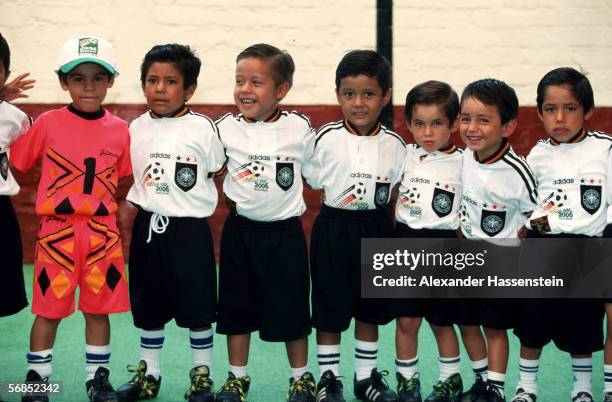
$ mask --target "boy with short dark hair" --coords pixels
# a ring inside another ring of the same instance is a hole
[[[459,101],[457,94],[448,84],[437,81],[427,81],[416,86],[407,93],[404,113],[408,127],[416,143],[407,145],[407,154],[396,207],[396,221],[395,236],[401,238],[454,238],[459,224],[458,212],[461,198],[461,186],[462,150],[449,143],[450,134],[458,127]],[[396,337],[398,392],[401,402],[421,402],[417,349],[419,329],[423,315],[428,320],[438,344],[439,378],[430,395],[426,398],[426,402],[442,402],[456,400],[462,393],[463,387],[460,375],[460,359],[458,339],[453,326],[455,301],[415,299],[395,301],[395,311],[397,316]]]
[[[245,402],[251,379],[247,374],[248,352],[251,332],[259,330],[261,340],[285,343],[292,373],[287,401],[314,401],[316,385],[312,376],[307,370],[307,337],[311,331],[309,305],[309,273],[306,243],[299,216],[305,211],[301,176],[303,166],[312,154],[315,138],[308,118],[296,112],[281,111],[277,106],[291,88],[294,65],[291,57],[288,53],[268,44],[257,44],[248,47],[237,56],[234,92],[234,101],[240,112],[236,117],[228,113],[217,121],[221,140],[226,150],[228,172],[222,185],[230,211],[222,232],[219,287],[218,332],[227,336],[230,370],[227,381],[216,395],[216,402]]]
[[[129,311],[129,301],[120,236],[115,215],[118,208],[115,195],[119,179],[131,174],[129,154],[129,134],[127,124],[100,106],[118,74],[112,46],[104,40],[96,37],[77,37],[66,42],[61,51],[56,72],[62,88],[70,94],[73,103],[65,107],[47,112],[39,117],[28,132],[13,145],[12,164],[21,171],[29,170],[37,161],[42,160],[41,176],[36,199],[36,213],[42,216],[36,247],[32,312],[36,315],[31,331],[27,381],[40,381],[51,376],[52,348],[59,323],[74,311],[75,288],[79,287],[79,307],[85,318],[87,393],[90,401],[101,402],[117,401],[117,396],[109,382],[108,362],[110,357],[110,326],[108,314]],[[49,397],[26,394],[22,401],[47,401]]]
[[[145,55],[141,68],[141,84],[149,110],[130,124],[132,165],[136,179],[126,198],[139,209],[134,221],[130,248],[129,275],[130,295],[134,325],[141,330],[141,359],[132,380],[117,390],[121,400],[128,401],[153,398],[157,395],[161,383],[160,368],[160,355],[165,336],[164,325],[174,318],[178,326],[188,328],[193,360],[189,374],[192,386],[183,395],[191,402],[206,402],[214,400],[211,377],[213,336],[211,324],[216,318],[216,269],[213,242],[207,218],[216,210],[217,192],[211,173],[221,169],[225,162],[225,155],[215,124],[207,117],[189,110],[185,103],[195,94],[201,61],[188,46],[176,44],[156,45]]]
[[[473,82],[466,87],[461,96],[460,133],[462,139],[469,149],[464,152],[462,176],[463,191],[461,209],[461,229],[464,237],[485,240],[504,239],[516,239],[519,235],[527,214],[535,208],[537,196],[535,181],[527,162],[515,153],[507,139],[514,131],[517,125],[518,100],[513,89],[502,81],[491,79],[484,79]],[[493,402],[505,401],[504,386],[509,348],[507,330],[514,327],[517,313],[515,304],[504,300],[488,299],[464,303],[464,310],[459,315],[459,324],[469,327],[471,331],[480,331],[479,324],[483,326],[488,348],[488,371],[485,389],[473,389],[462,397],[462,401],[483,400]],[[477,337],[469,337],[463,340],[467,349],[478,348],[480,343]]]
[[[18,312],[28,305],[25,288],[23,273],[23,252],[19,224],[13,207],[10,201],[10,196],[17,194],[19,190],[19,186],[13,176],[9,167],[9,150],[11,146],[31,125],[31,119],[19,109],[6,101],[7,94],[3,89],[10,74],[10,49],[4,37],[0,33],[0,94],[4,93],[4,97],[0,96],[0,221],[4,227],[0,234],[0,254],[3,260],[2,269],[4,288],[0,295],[0,317],[12,315]]]
[[[341,333],[349,327],[351,319],[355,318],[355,365],[354,392],[357,399],[380,402],[397,401],[397,394],[389,389],[383,377],[387,372],[377,370],[377,353],[378,325],[386,324],[393,318],[388,311],[389,301],[361,299],[360,274],[360,257],[361,239],[371,237],[392,237],[392,223],[387,208],[392,190],[401,178],[402,166],[405,156],[405,144],[401,137],[380,124],[379,117],[383,108],[391,99],[391,68],[387,60],[372,50],[354,50],[344,55],[336,70],[336,96],[345,119],[325,125],[317,133],[314,156],[304,170],[304,176],[310,186],[324,191],[325,201],[313,225],[311,247],[313,325],[317,330],[317,354],[322,375],[318,385],[318,401],[333,402],[344,401],[339,375],[340,347]]]
[[[573,237],[599,237],[606,227],[608,210],[610,202],[609,183],[612,158],[610,151],[612,137],[605,133],[585,130],[584,124],[592,116],[594,109],[593,93],[588,77],[572,68],[558,68],[548,72],[539,82],[537,90],[538,115],[549,138],[538,142],[531,151],[527,158],[537,180],[541,206],[536,209],[525,225],[530,231],[530,237],[562,238]],[[592,353],[603,348],[602,324],[604,309],[602,300],[540,300],[536,309],[532,304],[522,309],[515,332],[521,341],[520,362],[520,375],[514,402],[534,402],[537,397],[537,375],[542,348],[552,340],[558,348],[572,356],[573,386],[571,397],[573,402],[592,402]],[[612,375],[612,360],[608,349],[605,356],[606,401],[612,400],[612,387],[608,380]],[[563,206],[547,207],[549,196],[562,191],[567,197]],[[609,319],[612,309],[606,304]]]

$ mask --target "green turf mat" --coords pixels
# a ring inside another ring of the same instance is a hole
[[[60,324],[56,343],[54,347],[52,381],[62,381],[64,395],[52,397],[51,401],[85,401],[84,320],[81,314],[77,312]],[[279,402],[285,400],[290,372],[283,344],[261,342],[255,333],[252,340],[249,370],[252,380],[249,402]],[[188,372],[191,366],[191,354],[189,346],[188,330],[179,328],[173,322],[166,327],[166,338],[162,354],[162,385],[157,401],[182,401],[184,392],[188,385]],[[18,314],[0,319],[0,381],[20,382],[24,380],[27,365],[25,357],[28,350],[30,328],[34,317],[28,307]],[[133,327],[130,313],[111,315],[112,331],[111,381],[116,388],[131,378],[126,369],[126,365],[138,363],[139,356],[139,332]],[[569,356],[550,345],[545,349],[540,362],[539,384],[540,390],[538,401],[545,402],[568,401],[572,383],[571,362]],[[423,393],[428,393],[438,376],[437,350],[431,330],[424,323],[419,338],[419,356]],[[394,372],[394,323],[381,328],[378,360],[380,369],[387,369],[391,374],[388,379],[391,386],[396,387]],[[346,401],[352,401],[353,349],[352,328],[344,334],[342,345],[341,372],[344,376]],[[225,337],[214,334],[214,361],[212,371],[216,387],[224,382],[227,372],[227,355]],[[512,396],[518,377],[518,340],[510,334],[511,346],[510,359],[505,392]],[[593,360],[595,401],[601,399],[603,385],[603,368],[602,353],[596,353]],[[462,376],[467,387],[471,385],[473,378],[466,353],[462,352]],[[312,335],[310,339],[309,368],[318,376],[315,339]],[[26,283],[32,284],[32,266],[26,266]],[[7,402],[20,400],[17,396],[4,394],[0,399]],[[31,301],[31,289],[28,285],[28,296]]]

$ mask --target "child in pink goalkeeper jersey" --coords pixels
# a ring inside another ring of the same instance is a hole
[[[56,72],[62,88],[70,94],[73,103],[65,107],[42,114],[27,133],[16,142],[12,149],[12,163],[20,170],[29,170],[38,160],[42,162],[41,176],[36,199],[36,213],[42,216],[36,246],[32,312],[37,315],[31,331],[27,381],[45,381],[51,374],[52,348],[60,321],[74,312],[75,290],[79,288],[79,308],[85,316],[87,391],[89,401],[102,402],[117,401],[117,396],[109,382],[110,328],[108,314],[129,311],[129,304],[120,237],[116,222],[117,203],[115,195],[119,179],[131,174],[129,151],[129,135],[127,123],[100,107],[117,74],[113,49],[105,40],[94,37],[77,37],[66,42],[61,51]],[[48,401],[48,396],[25,394],[21,401]]]

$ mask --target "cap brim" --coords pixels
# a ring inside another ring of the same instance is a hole
[[[79,65],[85,63],[94,63],[99,65],[106,69],[110,73],[118,77],[119,73],[111,65],[99,59],[95,58],[79,58],[60,67],[59,71],[65,74],[69,73],[72,70]]]

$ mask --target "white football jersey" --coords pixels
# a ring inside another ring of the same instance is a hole
[[[392,188],[401,178],[406,145],[399,135],[377,124],[368,135],[362,136],[346,121],[337,121],[321,127],[317,134],[314,155],[304,169],[303,174],[308,184],[315,189],[323,189],[325,193],[325,204],[335,208],[355,210],[370,210],[386,206],[389,201]]]
[[[454,145],[429,153],[416,144],[408,144],[407,149],[407,154],[396,207],[396,220],[414,229],[456,230],[459,225],[459,217],[458,213],[461,200],[462,188],[461,181],[463,158],[463,151]]]
[[[605,133],[583,131],[566,143],[558,143],[552,139],[540,140],[533,148],[528,156],[527,160],[533,171],[538,184],[539,204],[531,218],[547,215],[552,234],[567,233],[594,236],[601,235],[607,223],[611,221],[607,219],[609,209],[612,174],[610,170],[612,165],[611,153],[612,137]]]
[[[312,155],[315,137],[308,118],[297,112],[278,111],[267,121],[251,121],[239,115],[226,114],[217,121],[221,140],[226,151],[227,159],[227,173],[223,186],[226,196],[236,203],[236,210],[239,215],[258,221],[276,221],[302,215],[306,208],[303,196],[302,169],[305,163]]]
[[[10,147],[17,139],[23,133],[30,127],[32,122],[29,116],[28,116],[19,109],[8,102],[0,100],[0,195],[14,195],[18,193],[20,188],[13,176],[9,167],[9,161]]]
[[[481,239],[502,238],[510,239],[517,238],[517,232],[526,221],[525,213],[535,210],[537,199],[536,183],[527,162],[513,151],[509,143],[506,140],[495,154],[482,161],[477,161],[473,151],[466,149],[463,154],[462,185],[463,191],[460,209],[460,222],[463,235],[468,238],[477,238]]]
[[[154,118],[149,111],[145,113],[131,123],[130,128],[131,141],[130,148],[134,182],[126,198],[131,202],[138,205],[147,211],[170,217],[191,217],[202,218],[212,215],[217,205],[218,194],[211,174],[221,169],[225,162],[224,150],[219,138],[216,126],[208,117],[191,111],[179,117],[165,118]]]

